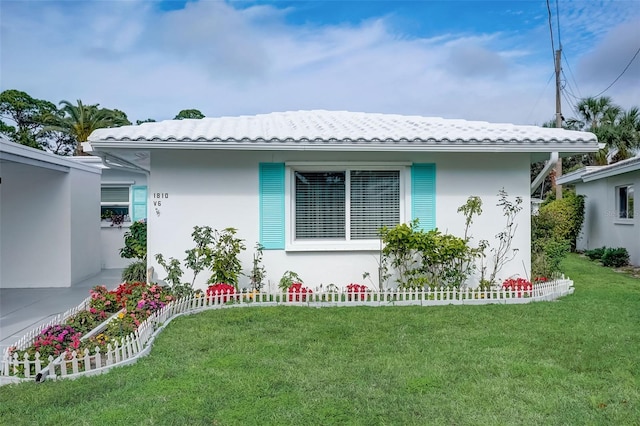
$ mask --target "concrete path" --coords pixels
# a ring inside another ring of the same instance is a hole
[[[4,352],[5,348],[13,344],[30,331],[42,324],[47,322],[57,315],[77,306],[89,296],[89,290],[97,285],[104,285],[109,289],[115,288],[121,281],[121,275],[122,269],[104,269],[99,274],[70,287],[62,288],[0,288],[0,355]]]

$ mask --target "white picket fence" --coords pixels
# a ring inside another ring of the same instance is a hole
[[[420,291],[402,291],[392,290],[381,292],[371,291],[356,293],[346,291],[295,293],[256,293],[224,294],[212,296],[196,295],[174,301],[152,315],[140,325],[137,331],[119,341],[109,344],[104,352],[97,346],[93,352],[86,349],[80,353],[74,351],[70,355],[42,360],[37,352],[32,360],[27,354],[21,360],[17,354],[10,355],[8,349],[4,354],[0,371],[0,385],[27,380],[41,381],[46,378],[74,378],[79,376],[103,373],[114,367],[134,363],[139,358],[148,354],[155,336],[173,319],[179,316],[210,309],[287,305],[324,307],[329,306],[397,306],[417,305],[421,306],[473,304],[518,304],[553,300],[574,292],[573,281],[563,278],[552,282],[537,284],[528,290],[514,290],[496,289],[492,290],[456,289],[445,288]],[[21,346],[13,345],[23,350],[30,345],[25,342],[32,342],[36,335],[51,323],[46,324],[33,331],[19,341]],[[64,314],[63,321],[83,306],[88,307],[88,300]]]

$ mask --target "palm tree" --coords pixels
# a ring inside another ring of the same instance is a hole
[[[77,100],[77,106],[63,99],[60,104],[59,114],[50,114],[47,119],[48,126],[44,130],[60,131],[73,137],[76,140],[75,155],[83,155],[81,143],[87,141],[90,134],[96,129],[122,126],[131,124],[124,113],[118,110],[111,110],[103,108],[99,108],[99,104],[91,105],[84,105],[81,100]]]
[[[591,163],[601,165],[619,161],[633,156],[633,149],[639,147],[640,113],[637,107],[632,107],[628,112],[613,103],[610,97],[602,97],[598,98],[588,97],[580,101],[577,106],[577,111],[581,117],[572,120],[580,124],[582,129],[595,133],[599,141],[606,144],[604,149],[595,154],[590,155]]]
[[[599,127],[601,123],[605,122],[604,119],[606,115],[608,121],[609,120],[621,112],[618,106],[614,105],[611,98],[606,96],[598,98],[588,97],[581,100],[576,107],[577,111],[580,115],[580,122],[582,123],[582,127],[589,130],[593,130]]]

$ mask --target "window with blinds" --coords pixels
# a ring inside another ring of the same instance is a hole
[[[350,236],[352,240],[361,239],[375,239],[379,237],[379,229],[385,226],[394,226],[400,223],[400,171],[357,171],[350,172]]]
[[[376,239],[380,228],[384,226],[393,226],[400,223],[400,170],[346,170],[344,171],[318,172],[295,171],[295,239],[300,240],[318,239],[359,240]]]
[[[103,186],[101,189],[101,217],[104,219],[109,219],[115,215],[128,217],[130,206],[130,186]]]

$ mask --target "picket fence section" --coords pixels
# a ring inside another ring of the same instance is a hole
[[[19,340],[12,346],[19,350],[23,350],[32,345],[36,338],[42,331],[48,327],[63,323],[70,317],[81,311],[89,309],[89,304],[92,297],[88,297],[79,304],[79,305],[66,311],[62,314],[57,315],[47,322],[30,331]]]
[[[206,296],[201,294],[179,299],[167,305],[154,313],[141,324],[135,332],[117,342],[112,342],[104,349],[95,346],[93,353],[88,349],[55,358],[51,355],[44,361],[37,352],[32,359],[26,354],[21,360],[17,353],[12,356],[5,352],[0,370],[0,384],[29,380],[41,381],[48,378],[74,378],[79,376],[103,373],[114,367],[134,363],[140,357],[148,354],[155,336],[173,319],[181,315],[199,312],[203,310],[224,308],[286,305],[301,306],[392,306],[415,305],[426,306],[456,304],[510,304],[549,300],[573,293],[573,281],[563,278],[558,280],[537,284],[531,288],[510,290],[504,289],[481,290],[444,288],[420,291],[402,291],[392,290],[381,292],[370,291],[362,292],[339,291],[335,292],[257,293],[222,294]],[[33,338],[46,326],[55,324],[51,322],[36,329],[19,341],[23,344]],[[80,305],[61,316],[65,319],[88,306],[88,299]],[[29,345],[19,347],[25,349]]]

